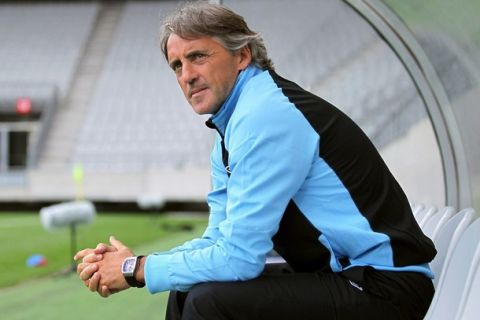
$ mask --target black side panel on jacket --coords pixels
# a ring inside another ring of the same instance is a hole
[[[372,230],[389,235],[393,252],[394,266],[416,265],[431,261],[437,252],[431,240],[424,235],[416,222],[405,194],[391,173],[373,144],[363,131],[346,115],[328,102],[306,91],[294,83],[279,76],[274,71],[269,71],[271,76],[278,86],[289,100],[305,117],[320,137],[320,156],[331,167],[347,189],[359,211],[369,222]]]
[[[319,271],[329,267],[330,253],[318,240],[321,233],[314,227],[302,213],[292,199],[288,205],[283,216],[277,233],[272,239],[274,243],[274,248],[287,262],[296,272],[306,272]]]

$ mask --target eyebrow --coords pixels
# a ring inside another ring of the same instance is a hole
[[[195,49],[197,50],[192,50],[192,51],[187,53],[185,57],[189,60],[198,54],[203,54],[208,55],[210,54],[210,50],[206,49]],[[173,61],[169,62],[169,66],[173,69],[179,62],[180,64],[180,59],[174,59]]]
[[[186,55],[186,58],[189,59],[196,55],[200,53],[201,54],[208,54],[209,52],[209,50],[205,49],[197,49],[195,50],[194,50],[190,52]]]

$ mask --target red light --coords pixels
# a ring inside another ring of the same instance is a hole
[[[31,113],[32,109],[32,103],[30,98],[26,97],[21,97],[17,99],[16,104],[16,112],[21,115],[27,115]]]

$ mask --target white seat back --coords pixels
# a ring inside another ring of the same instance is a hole
[[[422,229],[425,234],[426,235],[435,242],[436,237],[439,231],[443,226],[455,213],[455,209],[452,207],[446,206],[448,207],[443,207],[439,209],[437,213],[430,219],[426,222]]]
[[[475,258],[471,270],[471,278],[466,281],[470,283],[470,290],[464,294],[463,302],[459,309],[456,319],[461,320],[475,320],[479,319],[480,311],[480,246],[478,246]],[[477,231],[480,232],[480,230]]]
[[[416,203],[412,203],[410,204],[412,211],[412,212],[415,217],[418,213],[419,212],[425,208],[426,207],[422,204]]]
[[[454,248],[464,230],[468,227],[475,217],[475,211],[470,208],[462,210],[456,214],[449,220],[445,224],[437,233],[434,243],[437,250],[437,254],[433,261],[429,264],[435,276],[433,283],[437,288],[442,275],[442,269],[447,265]]]
[[[436,293],[425,319],[440,320],[450,320],[455,318],[461,304],[461,300],[464,292],[469,290],[469,283],[467,282],[470,270],[479,246],[480,240],[480,221],[478,218],[464,231],[454,249],[450,262],[445,267],[444,273],[441,278],[439,284],[439,288]]]
[[[423,228],[427,221],[433,217],[436,213],[437,212],[437,208],[434,206],[426,206],[423,210],[419,211],[415,217],[416,220],[421,229],[422,228]]]

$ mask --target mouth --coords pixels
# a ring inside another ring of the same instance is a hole
[[[195,88],[191,89],[189,94],[190,98],[192,98],[197,94],[207,89],[207,87],[201,87],[199,88]]]

